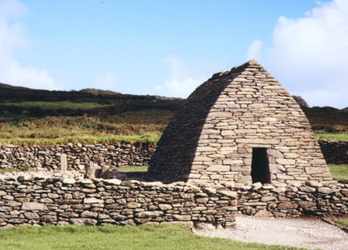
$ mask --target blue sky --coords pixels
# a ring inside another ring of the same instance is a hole
[[[348,53],[337,50],[348,48],[348,31],[344,29],[347,19],[341,17],[348,12],[345,0],[326,1],[300,0],[302,1],[251,0],[247,1],[227,0],[152,1],[148,0],[126,1],[96,0],[63,0],[57,1],[35,0],[0,0],[0,30],[0,55],[5,54],[0,61],[0,82],[5,82],[38,88],[61,89],[79,89],[89,87],[109,89],[126,93],[143,94],[155,94],[169,96],[186,96],[197,86],[215,72],[225,70],[245,62],[248,58],[255,57],[269,69],[293,94],[302,95],[313,105],[331,105],[341,107],[348,106],[348,102],[342,99],[340,88],[347,87],[342,79],[348,80],[346,72],[337,65],[346,62],[343,57],[336,61],[337,54]],[[323,45],[339,37],[341,42],[322,55],[330,59],[330,64],[318,63]],[[343,24],[336,25],[337,15],[342,19]],[[12,42],[4,42],[4,37],[11,37]],[[338,77],[332,81],[332,74]],[[343,33],[343,41],[340,33],[337,29]],[[334,85],[335,91],[329,91]]]

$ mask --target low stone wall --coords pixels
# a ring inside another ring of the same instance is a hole
[[[84,168],[84,166],[88,165],[90,160],[98,164],[106,164],[112,166],[122,166],[124,165],[139,166],[147,165],[156,148],[156,144],[146,143],[131,143],[122,142],[110,144],[91,144],[93,145],[81,144],[53,145],[49,146],[20,146],[0,145],[0,168],[10,168],[23,169],[42,168],[52,170],[57,170],[60,166],[60,156],[62,153],[67,154],[69,169],[79,170]],[[335,164],[348,164],[348,142],[334,142],[320,141],[321,148],[327,162]]]
[[[95,144],[91,145],[81,144],[54,145],[40,146],[20,146],[0,145],[0,168],[9,168],[24,169],[42,168],[52,170],[60,168],[60,154],[66,154],[68,159],[68,169],[81,170],[92,161],[100,165],[119,166],[127,165],[136,166],[141,166],[146,165],[155,149],[155,145],[147,143],[133,143],[119,142],[121,143],[107,144]]]
[[[19,177],[17,178],[0,178],[0,227],[9,227],[19,225],[37,225],[52,224],[56,225],[69,224],[78,224],[99,225],[103,224],[132,225],[147,223],[178,222],[189,222],[198,225],[202,223],[226,227],[234,225],[236,211],[244,214],[257,216],[296,217],[308,215],[325,216],[338,215],[348,215],[348,185],[336,183],[329,186],[323,186],[318,183],[311,182],[301,186],[282,186],[264,185],[257,183],[251,186],[233,187],[222,186],[216,187],[202,185],[198,186],[182,183],[175,183],[167,185],[157,182],[121,181],[116,179],[108,180],[96,180],[84,179],[77,181],[71,178],[35,178]]]
[[[181,183],[166,185],[159,183],[142,183],[137,181],[101,180],[93,180],[85,179],[77,182],[72,179],[49,178],[45,179],[41,178],[27,179],[20,177],[16,179],[0,180],[0,227],[9,227],[14,225],[75,224],[83,224],[96,225],[105,224],[130,225],[147,223],[176,222],[208,223],[216,226],[220,225],[226,227],[234,224],[234,214],[236,210],[236,193],[224,189],[219,191],[201,188]]]
[[[329,141],[331,142],[325,141],[319,141],[321,149],[327,162],[327,163],[334,164],[348,164],[348,142],[337,142]]]
[[[320,216],[324,216],[335,215],[340,216],[348,214],[348,185],[338,183],[324,186],[319,183],[314,182],[310,182],[305,185],[299,186],[288,186],[284,187],[280,186],[276,187],[268,184],[262,185],[258,183],[253,185],[253,186],[236,189],[231,189],[238,192],[238,209],[242,214],[261,216],[288,217],[296,217],[309,215]]]

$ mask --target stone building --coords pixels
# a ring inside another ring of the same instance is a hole
[[[260,65],[253,60],[229,71],[215,74],[207,81],[200,86],[189,96],[183,109],[178,112],[166,129],[151,160],[149,174],[151,178],[169,182],[176,181],[186,181],[215,183],[237,183],[250,184],[254,182],[269,183],[299,184],[309,181],[331,182],[332,180],[319,146],[313,135],[309,122],[297,103],[281,85]]]

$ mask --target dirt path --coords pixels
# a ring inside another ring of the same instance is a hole
[[[208,229],[193,230],[196,234],[204,236],[226,238],[246,242],[252,242],[276,245],[284,245],[312,249],[335,250],[348,250],[348,234],[334,226],[326,223],[318,219],[304,219],[262,218],[242,216],[238,216],[236,228],[230,229],[220,229],[216,230]]]

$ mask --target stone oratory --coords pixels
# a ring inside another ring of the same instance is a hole
[[[266,183],[302,184],[307,181],[332,182],[327,166],[317,142],[314,137],[308,120],[298,104],[288,92],[260,65],[256,61],[252,60],[229,71],[215,74],[207,81],[197,88],[188,98],[184,106],[176,115],[165,130],[159,142],[157,149],[150,162],[149,174],[151,178],[167,182],[180,181],[214,183],[249,184],[257,182]]]

